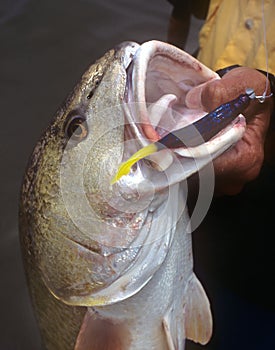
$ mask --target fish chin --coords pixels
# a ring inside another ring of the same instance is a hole
[[[194,123],[208,113],[200,109],[189,109],[185,101],[188,92],[193,88],[208,81],[220,78],[217,74],[185,52],[169,44],[157,41],[149,41],[140,46],[127,70],[127,82],[124,108],[127,120],[125,130],[125,141],[132,140],[132,147],[125,147],[124,160],[128,159],[132,154],[140,148],[158,140],[172,131]],[[206,143],[202,140],[202,145],[190,148],[180,148],[173,151],[167,149],[150,156],[151,168],[161,172],[165,171],[170,167],[182,167],[182,176],[170,177],[169,184],[182,180],[198,170],[214,158],[218,156],[242,137],[245,129],[245,119],[239,116],[227,127]],[[138,181],[137,176],[143,171],[148,178],[148,167],[144,166],[144,162],[140,162],[130,173],[131,181]],[[153,172],[154,182],[157,189],[167,186],[166,176]],[[177,169],[171,169],[172,173]],[[195,159],[200,159],[196,163]]]
[[[167,256],[172,243],[179,218],[185,209],[185,204],[176,185],[170,189],[169,194],[165,193],[160,194],[151,203],[147,209],[146,219],[138,230],[138,234],[134,240],[128,246],[123,249],[116,248],[117,251],[108,247],[105,253],[112,250],[114,251],[110,254],[98,255],[97,259],[101,258],[99,266],[99,261],[94,260],[95,265],[99,267],[99,275],[111,268],[113,273],[111,278],[106,279],[102,285],[97,288],[93,288],[89,291],[85,289],[85,293],[79,289],[80,285],[75,286],[61,296],[60,291],[56,293],[48,284],[48,287],[55,296],[63,300],[66,304],[82,306],[101,306],[113,304],[129,298],[139,292],[152,278],[162,265]]]

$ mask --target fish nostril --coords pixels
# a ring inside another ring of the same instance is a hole
[[[87,99],[91,99],[94,93],[94,90],[92,90],[87,97]]]
[[[87,96],[87,99],[91,99],[93,96],[103,77],[103,76],[104,75],[100,76],[95,81],[93,84],[93,86],[91,90]]]

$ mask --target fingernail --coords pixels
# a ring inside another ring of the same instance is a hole
[[[201,87],[195,87],[188,92],[185,99],[185,103],[188,108],[192,109],[196,109],[201,108],[201,94],[202,90]]]

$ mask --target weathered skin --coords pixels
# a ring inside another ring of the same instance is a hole
[[[133,150],[123,143],[130,139],[129,134],[137,137],[139,145],[134,142],[131,147],[135,149],[146,142],[146,138],[156,138],[156,131],[147,123],[142,91],[139,87],[127,93],[127,102],[140,102],[134,112],[140,114],[141,129],[125,127],[125,105],[126,70],[140,45],[133,43],[126,43],[107,53],[88,69],[37,144],[30,159],[23,184],[20,207],[20,234],[25,267],[31,295],[45,348],[51,350],[103,350],[133,350],[156,349],[161,350],[184,349],[184,339],[188,338],[204,343],[209,340],[213,328],[208,301],[200,284],[193,273],[191,235],[188,229],[189,220],[184,201],[184,189],[180,182],[199,169],[185,150],[178,150],[186,165],[181,169],[183,163],[167,154],[168,179],[156,167],[148,168],[145,161],[130,174],[112,187],[110,182],[123,158],[127,158]],[[207,145],[210,156],[217,156],[239,138],[243,131],[243,126],[237,126]],[[184,63],[198,78],[196,84],[216,78],[215,74],[187,56],[188,64]],[[181,51],[166,44],[152,42],[152,47],[166,54],[180,66],[183,60]],[[74,115],[85,117],[83,133],[69,142],[68,126]],[[211,159],[201,157],[203,150],[198,147],[193,149],[193,155],[200,154],[200,169]],[[143,72],[141,68],[132,79],[141,84]],[[178,76],[175,72],[169,72],[169,76]],[[163,66],[156,59],[155,66]]]

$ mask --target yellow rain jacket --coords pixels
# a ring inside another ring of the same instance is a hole
[[[268,70],[275,75],[275,0],[264,0],[264,10],[265,24],[263,20],[262,0],[211,0],[205,24],[203,26],[199,36],[200,49],[198,59],[213,70],[217,70],[231,65],[236,64],[264,70]],[[264,40],[266,30],[266,40],[267,46],[269,70],[267,67]]]

